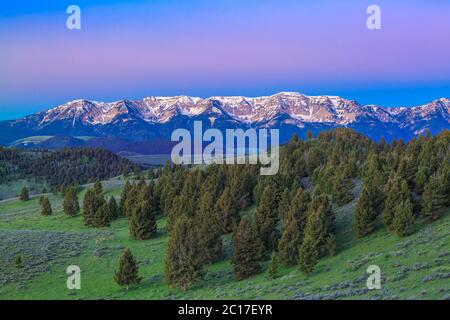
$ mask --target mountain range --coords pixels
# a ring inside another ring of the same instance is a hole
[[[270,96],[251,98],[238,96],[201,98],[184,96],[168,97],[150,97],[139,100],[122,100],[110,103],[84,100],[75,100],[46,111],[41,112],[19,119],[0,122],[0,144],[9,146],[58,148],[66,146],[91,146],[106,147],[116,152],[124,151],[148,154],[167,152],[172,131],[178,128],[193,129],[193,121],[202,120],[204,128],[214,127],[223,130],[230,128],[279,128],[282,142],[287,142],[296,131],[303,138],[309,129],[314,133],[327,129],[342,127],[352,128],[375,140],[383,138],[389,141],[400,138],[408,140],[429,130],[433,135],[450,128],[450,99],[444,98],[420,106],[408,107],[382,107],[374,105],[362,105],[355,101],[335,96],[308,96],[298,93],[284,92]],[[30,137],[44,137],[41,139],[30,139]]]

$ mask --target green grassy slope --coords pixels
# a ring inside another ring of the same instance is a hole
[[[0,202],[0,299],[209,299],[367,299],[371,298],[384,299],[441,299],[450,297],[449,279],[450,275],[450,210],[436,223],[428,225],[419,220],[416,233],[406,238],[399,238],[382,228],[364,239],[356,239],[353,235],[351,224],[354,203],[339,209],[337,215],[338,239],[338,255],[321,260],[313,274],[306,279],[296,267],[280,268],[280,277],[269,281],[266,272],[238,283],[233,280],[232,266],[228,260],[209,266],[205,279],[197,283],[187,292],[169,288],[164,281],[164,253],[168,238],[164,230],[165,219],[158,220],[159,233],[155,238],[147,241],[136,241],[129,238],[128,223],[124,218],[114,222],[111,228],[95,229],[83,227],[82,217],[71,218],[64,216],[61,210],[62,197],[50,196],[55,213],[49,217],[40,216],[37,198],[25,203],[16,200]],[[139,287],[126,291],[112,280],[119,256],[125,246],[130,248],[139,262],[140,272],[143,280]],[[381,290],[368,291],[366,287],[368,265],[379,265],[383,278]],[[78,265],[81,269],[81,290],[71,291],[66,288],[66,268],[70,265]],[[107,195],[119,195],[123,180],[113,179],[103,184]],[[17,269],[13,263],[17,255],[23,255],[24,269]],[[230,254],[230,241],[228,237],[224,240],[227,254]]]

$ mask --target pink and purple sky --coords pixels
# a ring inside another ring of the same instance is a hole
[[[82,98],[105,101],[115,101],[123,98],[136,99],[154,95],[189,95],[206,97],[214,95],[239,95],[250,96],[267,95],[283,91],[296,91],[311,95],[330,94],[357,100],[364,104],[378,104],[386,106],[419,105],[441,97],[450,97],[450,0],[349,0],[343,1],[321,0],[314,1],[292,0],[167,0],[140,1],[100,0],[47,0],[43,1],[3,0],[0,4],[0,119],[14,118],[56,106],[70,100]],[[66,8],[73,3],[81,7],[82,30],[71,30],[66,29]],[[381,6],[382,30],[368,30],[366,26],[367,8],[371,3]]]

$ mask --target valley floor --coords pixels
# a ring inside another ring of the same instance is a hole
[[[159,232],[155,238],[147,241],[136,241],[129,238],[127,219],[116,220],[110,228],[96,229],[84,227],[81,215],[72,219],[62,214],[62,198],[54,195],[50,197],[54,213],[49,217],[40,216],[38,198],[23,203],[16,199],[0,202],[0,299],[450,299],[450,209],[432,226],[420,221],[414,234],[406,238],[400,238],[381,228],[373,234],[363,239],[355,239],[351,226],[354,202],[339,209],[337,215],[338,241],[338,252],[336,256],[322,259],[308,279],[299,271],[298,267],[280,268],[278,278],[270,280],[266,272],[237,283],[233,278],[232,266],[228,260],[208,266],[206,278],[198,282],[187,292],[169,288],[165,282],[164,273],[164,254],[168,238],[164,229],[165,219],[158,220]],[[143,279],[140,285],[127,291],[116,284],[113,278],[123,247],[129,247],[139,262],[140,274]],[[66,286],[66,269],[70,264],[81,267],[81,290],[69,291]],[[378,265],[382,270],[382,290],[368,291],[366,281],[369,276],[366,272],[369,265]],[[103,184],[107,195],[119,196],[124,180],[112,179]],[[16,268],[15,260],[18,255],[23,256],[23,268]],[[224,239],[227,255],[231,250],[230,237]]]

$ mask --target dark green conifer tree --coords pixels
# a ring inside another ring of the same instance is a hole
[[[199,207],[197,215],[197,230],[199,238],[199,245],[201,252],[202,258],[205,263],[212,263],[219,260],[222,256],[222,243],[221,232],[215,218],[214,205],[214,196],[212,191],[203,189],[199,201]]]
[[[122,191],[119,204],[119,211],[121,216],[127,216],[126,213],[126,207],[127,199],[128,195],[130,195],[132,191],[131,192],[132,187],[131,183],[127,180]]]
[[[40,201],[41,207],[41,215],[46,216],[48,216],[52,214],[52,209],[51,204],[49,198],[45,197],[42,197]]]
[[[98,228],[106,227],[110,226],[111,221],[111,217],[108,204],[104,200],[99,202],[100,204],[96,211],[95,210],[94,218],[94,222],[92,226]]]
[[[98,196],[99,196],[103,194],[103,188],[102,183],[98,180],[94,183],[93,190]]]
[[[142,185],[138,196],[138,200],[137,204],[133,207],[132,212],[130,216],[130,233],[133,238],[140,240],[144,240],[148,239],[155,234],[157,229],[156,218],[154,211],[151,206],[151,199],[149,195],[149,188],[146,184]]]
[[[108,202],[109,213],[112,221],[118,218],[119,216],[119,207],[116,200],[114,196],[111,196]]]
[[[301,238],[300,229],[298,223],[293,214],[294,213],[289,213],[285,221],[281,238],[279,244],[279,254],[281,262],[286,266],[290,266],[295,265],[298,261],[298,256],[299,250],[301,243]]]
[[[374,231],[378,215],[380,215],[384,208],[381,204],[384,197],[381,197],[380,194],[382,191],[373,184],[368,179],[364,184],[362,193],[356,205],[354,216],[354,227],[356,232],[359,237],[363,237]]]
[[[276,202],[273,191],[270,187],[266,187],[264,191],[257,207],[254,213],[254,220],[255,230],[258,238],[261,242],[261,252],[263,256],[268,253],[275,250],[278,247],[279,233],[277,226],[279,221],[277,211],[275,206]]]
[[[226,187],[221,195],[218,200],[215,206],[215,213],[217,224],[220,228],[222,234],[227,234],[233,231],[236,227],[239,222],[238,210],[234,201],[232,197],[230,188]]]
[[[423,216],[430,222],[437,220],[441,216],[449,201],[450,195],[445,187],[444,177],[437,174],[433,174],[430,178],[428,182],[425,186],[423,195],[424,205],[422,211]]]
[[[23,201],[28,201],[30,199],[29,196],[29,192],[27,187],[25,186],[24,186],[21,191],[19,197],[20,200]]]
[[[260,272],[261,271],[261,267],[259,263],[260,257],[260,247],[259,240],[255,232],[255,229],[247,218],[243,218],[236,230],[233,236],[233,249],[232,260],[234,272],[236,280],[242,280]]]
[[[139,273],[138,266],[133,255],[127,247],[123,252],[122,256],[120,257],[119,264],[119,268],[115,274],[114,279],[117,284],[121,286],[125,286],[128,291],[129,285],[136,285],[140,283],[141,279]]]
[[[80,209],[79,202],[77,194],[77,191],[75,187],[70,187],[67,191],[64,200],[63,205],[63,209],[64,213],[70,216],[75,216],[79,213]]]
[[[413,203],[408,199],[403,201],[398,204],[396,208],[395,213],[392,224],[393,230],[401,237],[408,236],[412,234],[414,230],[415,216],[413,210]]]
[[[201,250],[199,246],[199,241],[194,221],[185,215],[176,218],[176,220],[170,232],[169,242],[166,253],[165,264],[166,279],[169,285],[173,287],[178,287],[183,291],[187,291],[194,281],[203,278],[205,274],[201,254]]]

